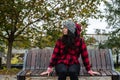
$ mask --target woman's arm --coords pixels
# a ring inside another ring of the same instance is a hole
[[[90,64],[89,60],[88,53],[86,45],[84,41],[85,40],[81,38],[81,56],[85,67],[88,72],[90,69]]]
[[[90,75],[94,75],[95,74],[99,75],[99,73],[91,70],[90,65],[88,54],[87,48],[85,43],[83,38],[82,40],[81,38],[81,54],[84,65],[87,71]]]
[[[53,53],[51,57],[49,65],[46,71],[43,72],[39,75],[44,75],[48,74],[49,77],[49,74],[53,71],[53,67],[56,65],[59,53],[60,45],[60,40],[58,39],[54,48]]]
[[[60,47],[60,40],[58,39],[54,48],[53,53],[50,60],[49,67],[50,68],[54,67],[56,65],[59,55],[60,49],[59,51]]]

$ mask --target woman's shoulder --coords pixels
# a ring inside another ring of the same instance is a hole
[[[84,40],[84,38],[82,37],[77,37],[75,41],[76,42],[80,42],[81,44]]]
[[[60,37],[56,40],[58,41],[62,41],[62,37]]]
[[[78,41],[82,39],[81,37],[80,37],[76,37],[75,41],[76,40]]]
[[[78,37],[75,39],[80,40],[84,40],[84,38],[82,37]]]

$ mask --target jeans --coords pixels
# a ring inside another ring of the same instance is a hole
[[[67,67],[66,65],[62,64],[57,64],[55,67],[56,72],[58,76],[58,80],[66,80],[67,75],[70,76],[70,80],[78,80],[78,76],[80,69],[80,65],[78,64],[74,64],[70,66]]]

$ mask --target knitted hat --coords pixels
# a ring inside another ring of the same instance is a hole
[[[67,29],[71,31],[69,32],[72,32],[74,34],[75,33],[75,29],[76,27],[74,22],[70,20],[67,20],[63,22],[63,26],[69,28]]]

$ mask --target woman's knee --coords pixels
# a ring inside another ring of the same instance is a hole
[[[70,75],[78,75],[80,70],[80,66],[78,65],[72,65],[70,66],[68,71]]]
[[[78,71],[74,70],[69,70],[68,74],[69,72],[69,75],[77,75],[78,73]]]
[[[63,64],[57,64],[59,65],[55,66],[55,69],[57,73],[63,74],[67,74],[67,67]]]

